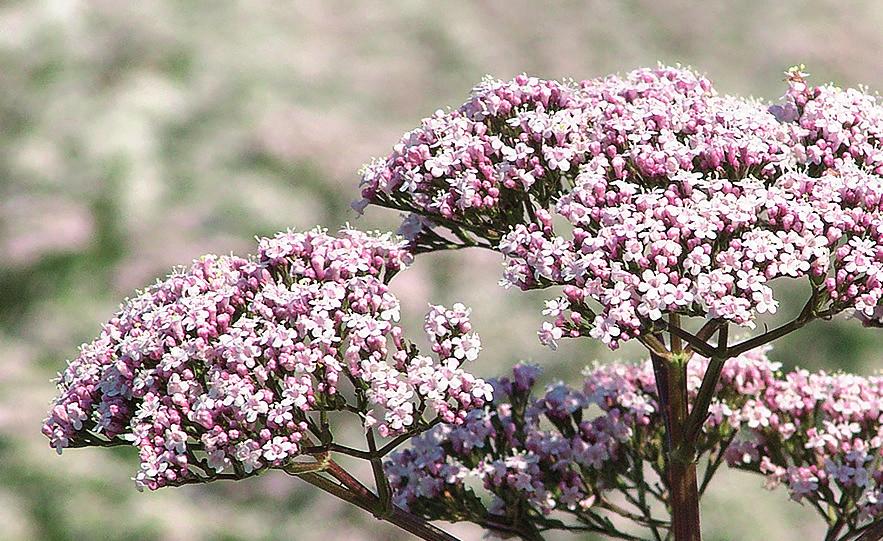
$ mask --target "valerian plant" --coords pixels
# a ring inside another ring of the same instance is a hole
[[[708,79],[688,69],[660,67],[578,83],[549,81],[523,76],[507,82],[488,80],[477,86],[468,102],[452,112],[439,112],[405,135],[389,157],[365,167],[360,208],[370,203],[409,212],[402,228],[416,252],[473,246],[495,249],[506,258],[503,284],[527,290],[561,285],[564,295],[548,301],[540,340],[553,347],[563,337],[591,336],[615,349],[627,340],[639,340],[651,355],[665,430],[665,476],[675,538],[679,541],[700,539],[697,443],[725,362],[818,320],[846,312],[871,325],[880,323],[883,292],[883,177],[883,108],[877,98],[859,90],[809,86],[800,68],[790,69],[783,103],[770,107],[754,100],[717,95]],[[730,340],[731,324],[754,330],[758,316],[778,310],[772,283],[785,278],[806,281],[810,294],[798,316],[788,323],[739,341]],[[710,363],[694,400],[688,400],[686,380],[692,354],[706,355]]]
[[[789,70],[785,97],[777,105],[717,94],[708,79],[688,69],[659,67],[580,83],[547,81],[521,75],[510,81],[484,80],[461,108],[436,113],[403,138],[389,157],[365,167],[359,211],[372,204],[406,212],[401,240],[385,234],[289,232],[261,241],[256,258],[206,256],[132,298],[60,376],[58,397],[42,429],[55,448],[125,445],[137,446],[141,464],[135,483],[148,489],[254,476],[274,468],[288,473],[427,540],[455,539],[430,523],[436,519],[473,522],[496,534],[538,541],[546,530],[591,531],[625,539],[700,540],[699,499],[721,464],[762,474],[770,487],[785,483],[793,499],[813,506],[827,522],[827,541],[876,535],[883,476],[879,379],[798,371],[783,375],[765,356],[765,345],[816,320],[851,314],[867,325],[880,325],[883,317],[883,105],[866,91],[809,86],[800,68]],[[482,348],[465,306],[432,306],[424,324],[432,354],[424,356],[399,327],[399,304],[387,284],[416,254],[469,247],[492,249],[505,257],[502,285],[523,290],[557,288],[562,293],[546,302],[539,340],[553,348],[564,338],[591,337],[613,349],[636,339],[650,352],[647,363],[599,365],[587,369],[583,389],[554,384],[541,394],[534,391],[538,368],[519,364],[511,377],[487,382],[462,369]],[[772,330],[756,331],[758,319],[780,307],[772,285],[786,278],[805,282],[809,297],[796,319]],[[334,460],[339,454],[370,462],[373,479],[365,484]],[[341,416],[359,420],[365,438],[359,447],[343,441]],[[731,326],[746,328],[747,338],[731,339]]]

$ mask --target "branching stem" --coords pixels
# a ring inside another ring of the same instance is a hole
[[[454,537],[419,517],[394,506],[385,514],[381,513],[382,504],[374,494],[338,466],[338,471],[328,471],[338,482],[328,478],[316,472],[312,472],[294,475],[324,491],[346,502],[354,505],[426,541],[460,541]],[[340,479],[347,479],[346,483]],[[351,485],[352,480],[356,482]]]

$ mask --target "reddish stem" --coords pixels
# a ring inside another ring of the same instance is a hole
[[[372,513],[376,518],[389,522],[411,533],[421,539],[429,541],[459,541],[455,538],[421,518],[393,505],[387,507],[372,491],[346,471],[336,461],[330,460],[326,471],[341,484],[338,484],[317,474],[310,474],[301,477],[308,482],[329,493]]]
[[[681,456],[676,450],[693,447],[684,445],[687,411],[686,363],[679,356],[670,361],[655,355],[651,355],[656,379],[659,400],[666,427],[666,466],[672,518],[672,530],[675,541],[701,541],[699,506],[699,496],[695,461],[692,456]]]

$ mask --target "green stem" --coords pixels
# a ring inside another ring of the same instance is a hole
[[[662,541],[658,528],[652,519],[652,511],[648,505],[646,496],[648,488],[644,478],[644,467],[643,460],[638,459],[635,465],[636,479],[635,479],[638,495],[638,499],[637,506],[650,522],[649,527],[654,537],[655,541]]]
[[[727,351],[728,333],[728,326],[725,322],[720,328],[717,350],[718,354],[710,358],[706,372],[703,377],[698,393],[686,423],[684,438],[684,443],[691,448],[682,450],[688,454],[695,454],[695,443],[706,419],[711,402],[715,394],[716,388],[719,382],[722,369],[728,358],[723,352]]]
[[[708,486],[716,471],[722,463],[725,456],[726,451],[736,435],[736,431],[734,430],[731,436],[724,441],[721,445],[718,455],[713,461],[710,459],[703,476],[703,480],[699,488],[699,496],[701,498]]]
[[[376,490],[381,504],[381,510],[384,514],[389,512],[392,507],[392,492],[387,478],[383,470],[382,458],[377,453],[376,443],[374,437],[373,429],[369,428],[366,433],[366,439],[372,455],[370,461],[374,478]]]

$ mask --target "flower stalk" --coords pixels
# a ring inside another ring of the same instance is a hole
[[[455,537],[450,535],[421,518],[394,506],[388,508],[379,498],[358,482],[353,483],[354,479],[347,474],[342,476],[339,470],[334,476],[338,483],[318,473],[295,474],[301,479],[327,493],[343,501],[356,506],[371,513],[379,519],[390,523],[422,539],[429,541],[460,541]]]

